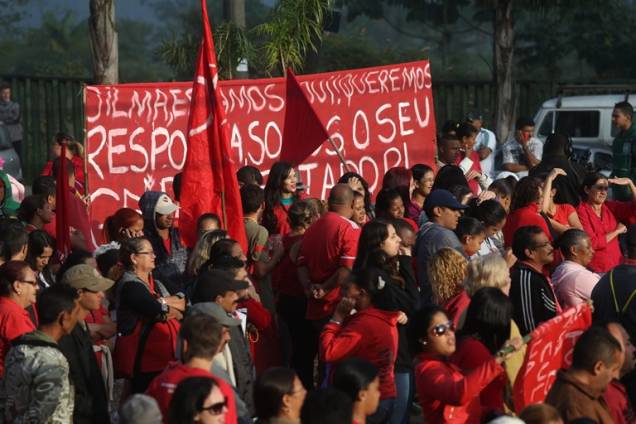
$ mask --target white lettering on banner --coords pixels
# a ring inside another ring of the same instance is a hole
[[[325,200],[328,191],[335,185],[334,176],[331,166],[328,162],[325,166],[324,173],[321,196],[320,197]]]
[[[87,87],[85,91],[95,93],[94,97],[97,99],[97,110],[95,115],[88,115],[88,109],[86,112],[86,118],[87,122],[92,123],[97,121],[100,119],[101,113],[102,102],[100,94],[100,90],[96,87]]]
[[[135,144],[134,141],[135,137],[144,133],[146,131],[141,127],[137,127],[133,132],[130,137],[129,142],[130,149],[135,152],[140,153],[144,158],[144,163],[143,167],[139,167],[131,162],[131,169],[133,172],[140,173],[146,172],[149,164],[149,159],[148,154],[144,148],[142,144]]]
[[[264,140],[260,137],[255,134],[253,130],[260,125],[260,121],[255,121],[250,123],[248,127],[248,132],[250,136],[250,140],[255,141],[260,147],[260,155],[259,159],[254,158],[248,150],[248,159],[256,165],[260,165],[263,163],[265,155],[265,150]]]
[[[114,89],[113,108],[113,112],[112,114],[113,118],[125,118],[127,117],[127,113],[125,111],[121,110],[117,110],[116,106],[117,106],[119,90],[118,89]]]
[[[300,164],[298,168],[301,173],[303,173],[304,171],[306,177],[301,179],[303,180],[306,187],[306,191],[307,195],[311,195],[311,171],[314,169],[318,168],[318,164],[314,162],[315,163],[304,163]]]
[[[94,151],[87,153],[87,158],[88,164],[92,166],[95,170],[101,180],[104,180],[104,175],[102,171],[100,166],[95,162],[95,158],[99,155],[103,148],[106,142],[107,138],[106,129],[102,125],[98,125],[87,132],[87,141],[88,145],[92,147],[94,145],[91,141],[92,136],[96,134],[100,136],[101,140],[97,149],[91,149]]]
[[[358,110],[355,114],[353,120],[353,128],[352,137],[354,146],[359,150],[363,150],[369,146],[370,142],[370,132],[369,123],[365,114],[362,110]],[[361,117],[362,121],[361,135],[363,138],[363,142],[360,142],[358,138],[358,123],[360,120]]]
[[[113,129],[108,131],[108,157],[109,173],[114,174],[125,174],[128,170],[128,166],[114,166],[113,155],[123,155],[126,150],[124,145],[115,145],[115,137],[127,135],[127,129],[122,128],[120,129]]]
[[[152,110],[151,99],[152,98],[151,93],[146,90],[143,91],[144,95],[143,100],[139,100],[140,95],[138,90],[133,90],[131,105],[128,115],[129,119],[133,117],[133,112],[136,111],[137,117],[141,118],[147,109],[147,115],[146,120],[150,123]]]
[[[186,116],[188,112],[188,108],[178,108],[182,105],[189,105],[189,101],[180,98],[179,94],[182,94],[182,90],[175,89],[171,89],[170,92],[173,98],[172,103],[172,117],[176,119],[177,118],[182,116]]]
[[[385,110],[391,109],[392,105],[387,103],[381,106],[376,111],[375,117],[377,123],[381,126],[387,124],[391,129],[390,135],[385,137],[380,133],[378,133],[378,139],[383,143],[391,143],[395,138],[397,131],[396,125],[391,119],[387,117],[381,118],[380,114]]]
[[[230,148],[237,150],[238,153],[239,163],[244,163],[243,144],[238,125],[234,123],[231,127],[230,140]]]

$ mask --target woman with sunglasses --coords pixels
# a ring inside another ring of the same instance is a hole
[[[0,378],[4,371],[4,359],[13,340],[24,334],[35,330],[35,326],[26,309],[36,303],[36,296],[39,286],[34,272],[26,261],[9,261],[0,266]]]
[[[223,395],[219,387],[212,378],[206,377],[191,377],[185,379],[179,383],[172,397],[168,413],[167,420],[167,424],[191,424],[195,423],[206,424],[224,424],[227,410],[227,400]]]
[[[399,313],[385,310],[383,306],[390,302],[393,292],[390,287],[390,277],[384,272],[372,267],[363,269],[360,273],[354,273],[352,280],[343,287],[343,298],[338,305],[330,321],[325,325],[320,336],[319,345],[320,359],[324,362],[337,364],[346,359],[354,357],[367,360],[379,370],[381,399],[377,412],[367,420],[372,423],[382,423],[387,421],[392,411],[397,393],[394,374],[395,364],[398,351],[398,332],[397,328]],[[350,313],[355,309],[355,314]]]
[[[267,370],[260,375],[257,379],[254,386],[254,396],[256,416],[258,424],[300,424],[300,412],[306,396],[307,391],[294,371],[287,368],[275,367]]]
[[[168,363],[176,359],[177,339],[181,319],[185,310],[185,299],[179,295],[171,295],[162,283],[151,276],[155,265],[155,255],[150,241],[142,237],[122,240],[119,259],[125,270],[116,285],[117,330],[119,335],[116,344],[114,356],[115,371],[121,377],[130,378],[133,393],[143,393],[153,378],[163,370]]]
[[[504,372],[502,364],[509,356],[494,356],[482,364],[466,373],[448,360],[456,350],[455,328],[442,307],[431,305],[420,310],[413,320],[410,329],[413,346],[419,353],[416,359],[415,378],[417,390],[425,421],[431,423],[479,423],[481,410],[479,398],[480,392]],[[515,351],[521,347],[521,339],[516,339],[505,342]]]
[[[598,273],[605,273],[622,262],[622,255],[619,244],[618,235],[626,233],[628,224],[634,222],[635,216],[636,188],[630,178],[616,178],[610,179],[599,173],[590,173],[584,178],[582,186],[582,201],[578,206],[577,211],[584,230],[589,234],[592,241],[592,246],[595,252],[592,260],[587,267],[591,270]],[[629,187],[634,198],[633,202],[607,201],[609,183]]]

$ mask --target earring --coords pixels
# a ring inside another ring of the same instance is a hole
[[[17,295],[21,295],[22,293],[22,291],[20,290],[18,290],[16,291]]]

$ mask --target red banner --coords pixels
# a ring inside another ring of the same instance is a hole
[[[101,225],[106,217],[122,206],[138,208],[137,199],[146,190],[160,190],[172,193],[171,183],[174,175],[185,165],[186,133],[192,82],[182,83],[132,84],[87,87],[85,106],[87,138],[86,154],[88,185],[91,195],[91,217],[94,235],[101,234]],[[371,191],[377,190],[385,171],[395,166],[411,166],[417,163],[434,165],[435,129],[430,68],[427,60],[396,65],[301,76],[297,77],[330,135],[343,154],[352,170],[361,173],[369,183]],[[266,175],[273,162],[279,158],[283,130],[285,97],[285,80],[281,78],[220,82],[222,102],[229,123],[233,158],[239,166],[254,165]],[[329,190],[344,172],[335,152],[326,142],[298,167],[309,196],[325,198]]]
[[[527,347],[525,358],[514,385],[514,403],[516,411],[520,412],[526,405],[543,402],[555,379],[557,371],[562,368],[567,368],[571,365],[573,348],[581,333],[587,329],[592,323],[592,310],[590,306],[584,303],[567,310],[562,314],[542,324],[531,333],[532,338]]]

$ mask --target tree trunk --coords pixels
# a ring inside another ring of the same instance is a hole
[[[245,0],[223,0],[223,17],[225,21],[231,22],[245,31],[246,23]],[[249,78],[249,74],[247,66],[247,59],[243,58],[237,69],[232,69],[230,73],[240,79],[245,79]]]
[[[90,44],[93,68],[93,75],[96,84],[115,84],[119,82],[118,67],[118,37],[115,24],[115,9],[114,0],[90,0],[90,11],[89,26]]]
[[[514,109],[513,86],[513,78],[512,71],[513,67],[514,33],[512,16],[513,0],[496,0],[496,7],[494,25],[494,63],[496,94],[496,112],[495,116],[496,128],[496,132],[500,143],[504,143],[508,138],[510,133],[513,129],[515,111]]]

